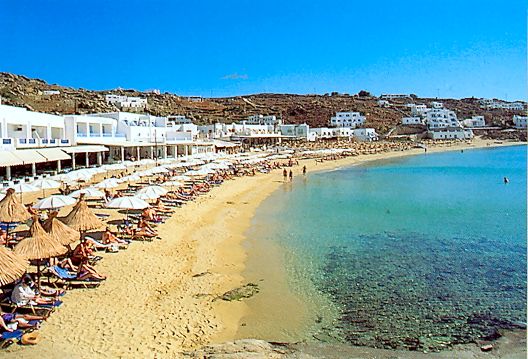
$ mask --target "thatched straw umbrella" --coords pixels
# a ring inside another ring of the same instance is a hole
[[[5,196],[0,202],[0,222],[8,223],[23,222],[30,218],[30,213],[26,209],[16,198],[14,189],[8,188]]]
[[[40,260],[49,258],[61,255],[67,252],[67,248],[60,243],[46,232],[38,221],[38,217],[34,215],[32,224],[29,231],[30,236],[24,239],[17,244],[14,249],[14,253],[28,260],[37,260],[37,268],[38,284],[40,287]]]
[[[28,261],[12,252],[12,251],[4,247],[0,247],[0,287],[13,282],[20,278],[26,271],[29,264]]]
[[[68,246],[73,243],[80,239],[80,233],[74,229],[68,226],[61,221],[57,219],[58,211],[55,211],[50,213],[47,220],[43,225],[44,230],[60,243],[65,246]]]
[[[81,232],[81,239],[84,232],[100,228],[104,226],[103,222],[89,209],[87,204],[84,199],[84,195],[81,195],[78,202],[67,216],[63,220],[64,223],[75,230]]]

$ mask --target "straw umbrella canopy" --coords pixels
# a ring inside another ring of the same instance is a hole
[[[29,265],[28,261],[12,252],[12,251],[4,247],[0,247],[0,287],[13,282],[20,278],[26,271]]]
[[[28,260],[37,260],[37,273],[38,279],[37,284],[40,289],[40,268],[41,260],[61,255],[67,252],[69,250],[46,232],[40,224],[37,216],[33,216],[33,223],[30,228],[29,232],[30,236],[24,239],[17,244],[14,249],[14,253]]]
[[[75,242],[80,239],[80,233],[72,228],[68,226],[61,221],[57,219],[58,211],[53,211],[55,212],[50,213],[49,217],[43,225],[44,230],[52,237],[59,241],[62,245],[66,246],[71,244]]]
[[[78,202],[67,216],[63,220],[63,222],[72,228],[82,233],[83,232],[96,229],[101,228],[103,225],[102,221],[89,209],[83,195],[81,195]]]
[[[29,231],[30,236],[24,239],[17,244],[14,249],[14,253],[28,260],[34,260],[50,258],[67,253],[67,248],[65,247],[47,233],[38,221],[38,217],[34,215],[32,224]]]
[[[0,201],[0,222],[9,223],[19,222],[23,222],[30,218],[30,214],[26,209],[16,198],[14,189],[11,188],[7,189],[5,197]]]

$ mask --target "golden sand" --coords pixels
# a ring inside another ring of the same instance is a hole
[[[176,210],[172,218],[157,228],[163,240],[151,242],[134,242],[128,250],[117,253],[101,254],[105,258],[96,266],[100,272],[109,276],[98,289],[80,289],[69,291],[64,298],[64,303],[43,325],[40,331],[43,341],[34,347],[13,346],[1,354],[2,357],[25,358],[159,358],[176,357],[184,350],[212,342],[231,340],[241,335],[258,337],[260,328],[238,330],[242,321],[256,315],[264,304],[253,308],[243,301],[228,302],[214,299],[221,294],[246,282],[242,275],[245,267],[246,253],[243,243],[255,211],[262,201],[283,184],[281,172],[276,171],[271,174],[240,178],[230,181]],[[310,316],[307,311],[298,320],[298,314],[304,310],[294,295],[284,302],[285,308],[299,308],[294,311],[283,310],[281,315],[293,314],[276,320],[275,325],[260,332],[294,332],[295,327],[305,325]],[[420,149],[355,157],[315,164],[313,160],[302,162],[311,170],[326,170],[370,160],[423,153]],[[487,146],[485,141],[474,141],[471,145],[463,144],[451,147],[430,148],[428,152]],[[124,217],[114,210],[100,209],[99,213],[111,213],[111,219]],[[293,327],[284,329],[281,323],[287,323]],[[295,167],[295,174],[300,173],[300,167]]]

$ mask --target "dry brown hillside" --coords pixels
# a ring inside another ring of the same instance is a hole
[[[367,115],[367,126],[376,128],[382,135],[398,124],[402,116],[409,114],[404,104],[411,102],[428,104],[434,100],[444,102],[447,108],[455,110],[460,118],[476,114],[484,115],[488,123],[501,126],[511,124],[511,118],[514,112],[499,110],[482,110],[475,98],[460,99],[447,99],[411,98],[391,101],[392,106],[385,108],[377,106],[377,97],[342,94],[309,95],[275,94],[259,94],[226,98],[205,98],[200,102],[193,102],[184,97],[169,93],[160,94],[146,93],[133,90],[118,89],[110,91],[96,91],[72,88],[48,84],[42,80],[6,73],[0,73],[0,95],[4,104],[26,107],[31,110],[57,114],[80,114],[98,112],[118,111],[118,108],[105,102],[104,95],[109,93],[148,97],[148,107],[145,112],[155,115],[185,115],[198,123],[226,122],[241,120],[252,114],[271,114],[281,116],[286,123],[307,123],[313,127],[325,126],[332,115],[337,111],[358,111]],[[43,95],[43,90],[60,90],[60,95]]]

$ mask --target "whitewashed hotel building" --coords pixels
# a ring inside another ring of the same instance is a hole
[[[358,112],[336,112],[336,116],[331,117],[330,122],[330,126],[335,127],[346,127],[355,128],[362,125],[366,120],[365,116],[363,116]]]

